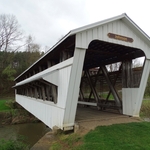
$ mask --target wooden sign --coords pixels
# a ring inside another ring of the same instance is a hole
[[[124,36],[111,33],[109,33],[107,34],[109,38],[113,38],[114,39],[123,41],[132,43],[133,41],[133,39],[129,37]]]

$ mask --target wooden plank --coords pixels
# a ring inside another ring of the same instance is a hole
[[[41,87],[42,93],[42,99],[45,100],[46,100],[45,89],[45,87],[43,86]]]
[[[116,103],[117,106],[121,106],[120,100],[118,95],[115,89],[112,84],[107,72],[107,70],[105,66],[101,66],[101,68],[106,78],[108,84],[110,88],[115,99]]]
[[[90,76],[89,71],[86,71],[86,74],[88,78],[89,84],[91,88],[93,94],[96,101],[97,103],[99,101],[99,97],[95,88],[91,80]]]
[[[34,96],[37,100],[38,97],[38,94],[37,87],[34,87]]]
[[[57,102],[57,87],[53,85],[52,84],[52,88],[51,86],[53,100],[56,105]]]
[[[126,77],[127,77],[126,74],[126,62],[124,60],[122,63],[122,87],[125,88],[127,87],[126,80],[127,80]]]
[[[52,66],[50,60],[47,60],[47,65],[49,69],[51,66]]]
[[[122,66],[122,64],[121,64],[118,72],[117,73],[113,83],[113,87],[115,87],[116,82],[121,70]],[[111,90],[109,90],[109,92],[106,98],[106,104],[108,100],[111,93]]]

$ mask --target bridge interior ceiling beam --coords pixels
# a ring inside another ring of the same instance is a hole
[[[136,58],[145,56],[144,52],[142,50],[135,48],[125,46],[111,43],[106,42],[102,41],[101,41],[96,40],[91,42],[86,52],[86,54],[84,64],[84,70],[91,69],[89,68],[99,67],[100,63],[102,65],[106,65],[118,62],[121,62],[122,60],[129,59],[134,59]]]

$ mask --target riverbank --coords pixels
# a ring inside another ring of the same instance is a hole
[[[41,122],[37,122],[39,123],[27,123],[21,124],[9,125],[5,125],[0,127],[0,141],[2,141],[2,139],[7,141],[9,140],[13,140],[11,141],[15,140],[16,142],[19,141],[23,142],[24,144],[28,145],[29,149],[30,148],[41,138],[48,132],[50,131],[50,128],[48,128]]]
[[[10,100],[0,100],[1,102],[0,117],[0,126],[8,125],[17,124],[27,123],[40,122],[39,120],[30,113],[27,111],[22,107],[14,101]]]
[[[16,142],[16,143],[20,141],[24,144],[29,146],[30,149],[46,132],[50,131],[50,129],[48,128],[39,120],[14,101],[13,100],[9,100],[1,99],[0,102],[0,140],[2,143],[2,140],[6,140],[6,142],[10,142],[10,144],[14,142]],[[20,138],[21,136],[21,140]],[[23,140],[22,138],[23,136]]]
[[[64,132],[59,132],[56,134],[52,132],[49,132],[44,135],[31,149],[32,150],[68,150],[75,150],[79,145],[83,144],[83,140],[82,140],[87,133],[88,135],[88,132],[93,130],[94,131],[97,126],[110,126],[113,124],[117,124],[130,123],[137,122],[137,123],[141,122],[141,119],[139,118],[130,117],[122,115],[122,116],[115,118],[111,118],[111,117],[104,120],[96,120],[98,121],[93,123],[95,123],[95,126],[93,126],[92,122],[94,121],[89,120],[86,122],[80,122],[79,125],[79,130],[75,133],[71,132],[68,134],[67,134]]]
[[[19,109],[14,109],[10,111],[6,111],[0,112],[0,126],[9,125],[18,124],[27,123],[40,122],[38,119],[31,114],[26,111],[27,110]]]

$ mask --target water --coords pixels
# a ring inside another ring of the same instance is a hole
[[[21,136],[23,136],[25,138],[26,142],[26,144],[30,144],[28,145],[32,146],[44,135],[49,131],[50,131],[50,129],[46,127],[47,126],[42,123],[28,123],[24,124],[11,125],[0,127],[0,140],[3,139],[16,139]]]

